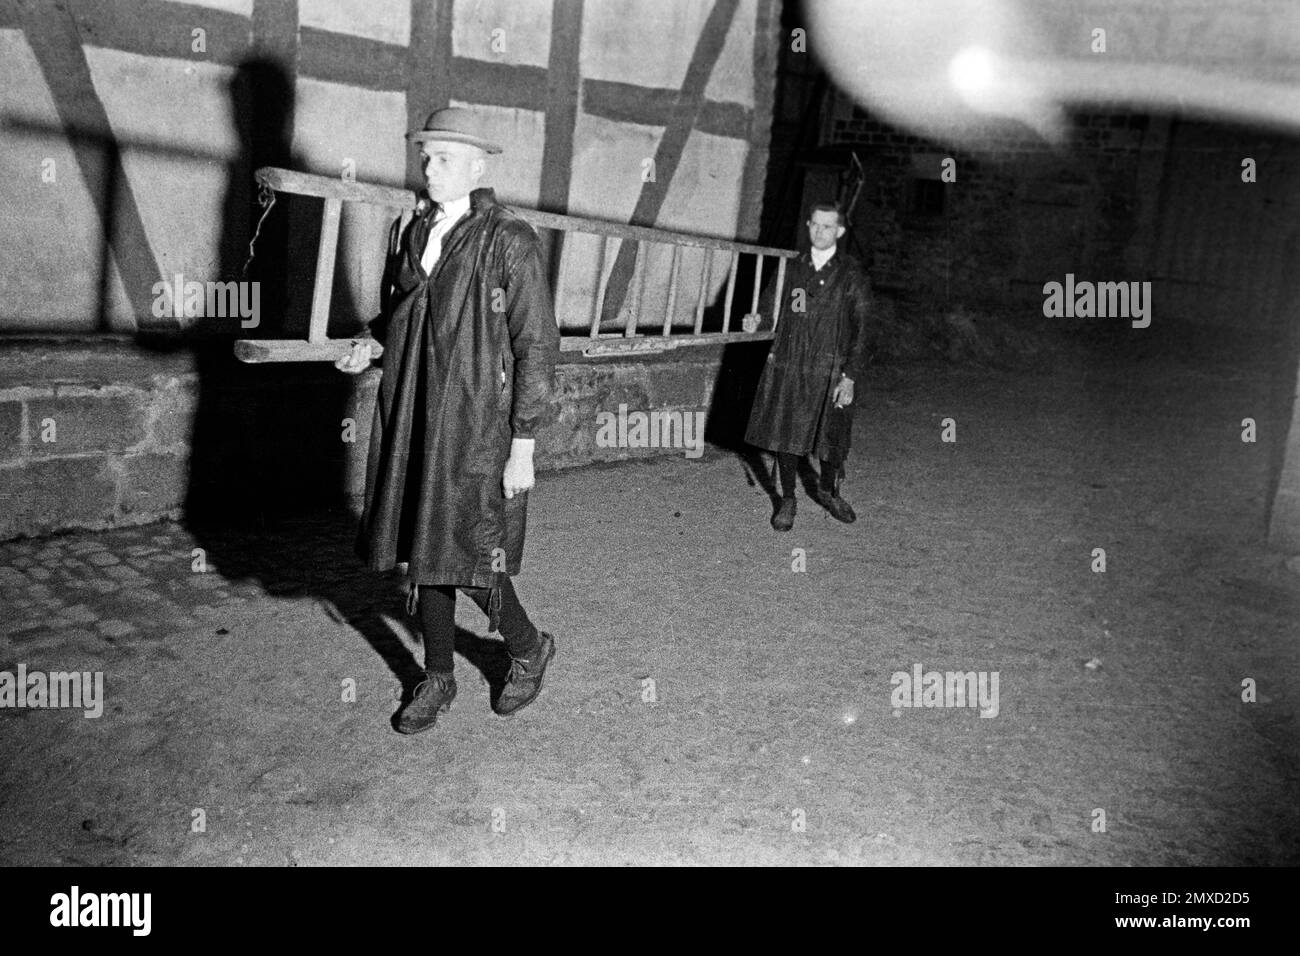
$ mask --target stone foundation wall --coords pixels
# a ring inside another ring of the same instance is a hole
[[[326,506],[357,507],[362,491],[373,404],[381,372],[371,371],[355,379],[318,365],[241,366],[230,358],[228,342],[168,349],[148,348],[127,339],[80,344],[3,343],[0,354],[0,540],[80,528],[101,528],[179,517],[188,512],[224,516]],[[718,347],[693,347],[634,361],[578,358],[562,362],[557,373],[557,418],[539,435],[537,465],[544,470],[637,456],[686,453],[682,448],[601,447],[597,440],[600,412],[637,411],[709,412],[723,352]]]

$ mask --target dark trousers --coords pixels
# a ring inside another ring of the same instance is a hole
[[[451,672],[454,668],[453,658],[455,629],[454,618],[457,588],[453,586],[419,586],[418,591],[418,611],[423,631],[426,671]],[[499,629],[511,656],[527,658],[536,648],[539,635],[519,601],[510,578],[505,578],[501,589]],[[461,588],[490,618],[489,605],[490,588]]]
[[[782,494],[786,498],[794,498],[797,485],[797,469],[800,456],[794,453],[778,452],[776,456]],[[843,461],[823,459],[820,462],[819,487],[823,493],[833,496],[837,493],[839,479],[842,477]]]

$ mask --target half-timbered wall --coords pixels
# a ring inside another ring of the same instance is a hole
[[[151,321],[152,289],[160,277],[233,278],[242,265],[255,208],[251,169],[267,163],[396,186],[418,184],[415,154],[402,137],[434,108],[469,104],[483,110],[506,153],[493,161],[491,183],[507,203],[727,238],[756,239],[774,82],[774,0],[661,0],[233,0],[187,3],[141,0],[15,3],[0,1],[0,138],[0,331],[130,331]],[[352,210],[342,229],[338,308],[365,319],[376,311],[383,217]],[[291,207],[275,210],[261,239],[272,262],[288,259],[290,308],[299,307],[313,212]],[[631,271],[631,246],[608,266],[615,309]]]

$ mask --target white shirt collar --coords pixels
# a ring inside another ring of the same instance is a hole
[[[833,245],[829,249],[823,250],[819,250],[814,247],[810,249],[810,256],[815,270],[820,270],[835,254],[837,246]]]
[[[453,222],[457,220],[467,213],[471,203],[470,196],[466,195],[460,199],[446,202],[442,205],[443,221]]]

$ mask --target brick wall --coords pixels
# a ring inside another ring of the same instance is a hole
[[[1042,283],[1068,272],[1123,278],[1141,203],[1138,192],[1148,121],[1144,115],[1075,115],[1071,142],[1056,150],[1036,139],[997,132],[972,150],[955,149],[900,130],[839,99],[832,101],[824,131],[828,147],[854,147],[867,175],[855,215],[855,237],[870,259],[875,283],[900,295],[974,307],[1021,306],[1041,301]],[[918,203],[917,188],[942,189],[942,213],[929,214]],[[954,159],[955,182],[940,180],[941,161]],[[928,180],[938,186],[918,187],[918,180]]]

